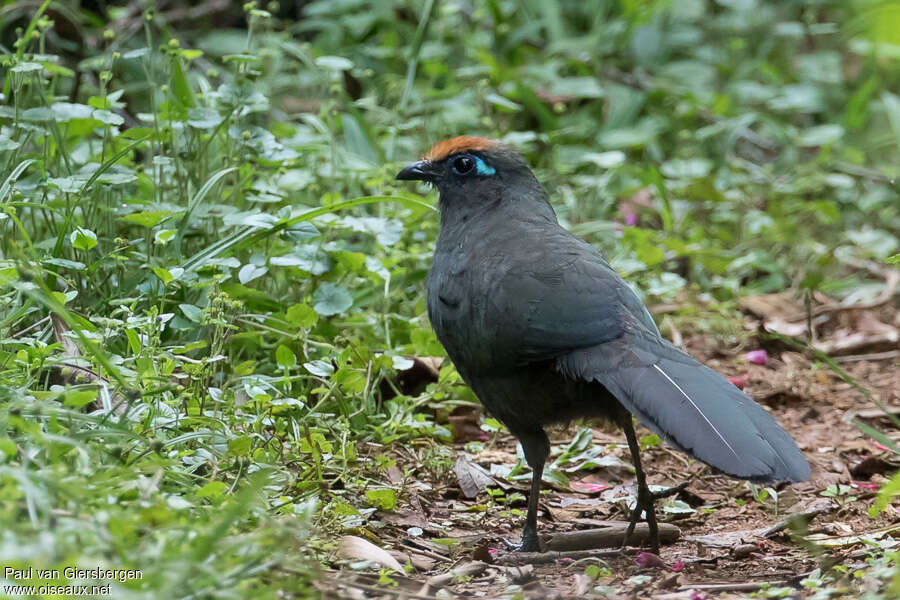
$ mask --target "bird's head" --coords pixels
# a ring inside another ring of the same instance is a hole
[[[535,200],[544,207],[549,208],[544,191],[532,173],[526,160],[517,152],[495,140],[479,137],[461,136],[438,142],[428,151],[423,159],[408,166],[398,173],[397,179],[426,181],[439,190],[442,215],[453,210],[465,210],[494,206],[509,199],[523,205]]]

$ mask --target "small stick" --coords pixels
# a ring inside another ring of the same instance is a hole
[[[615,550],[584,550],[553,552],[518,552],[508,553],[501,556],[495,557],[495,563],[502,565],[533,564],[532,565],[552,563],[562,559],[566,559],[579,560],[587,558],[613,558],[622,556],[624,554],[631,554],[636,551],[632,549],[623,550],[617,549]]]
[[[681,586],[677,591],[688,591],[692,590],[701,591],[744,591],[748,592],[757,591],[768,586],[782,586],[788,583],[786,580],[774,580],[776,581],[760,582],[730,583],[714,584],[686,584]]]

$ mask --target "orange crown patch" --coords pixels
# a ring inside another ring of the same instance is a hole
[[[436,143],[428,152],[425,156],[425,159],[431,162],[437,162],[451,155],[462,152],[471,151],[480,151],[489,150],[498,146],[498,142],[492,139],[469,136],[459,136]]]

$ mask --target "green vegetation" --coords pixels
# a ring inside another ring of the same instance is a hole
[[[298,14],[254,2],[213,22],[118,7],[100,11],[6,0],[0,7],[0,547],[3,564],[60,569],[73,564],[140,569],[144,578],[113,585],[148,598],[308,597],[318,561],[334,548],[335,534],[360,526],[371,508],[390,509],[403,501],[403,489],[384,487],[384,460],[357,453],[360,441],[448,440],[451,432],[435,415],[474,399],[451,368],[416,397],[399,393],[394,377],[416,357],[443,355],[425,316],[424,280],[438,223],[430,198],[392,180],[398,169],[444,136],[478,134],[502,138],[528,155],[566,225],[604,250],[651,304],[700,297],[703,306],[680,316],[707,329],[736,333],[736,296],[789,289],[863,299],[879,294],[884,284],[850,265],[861,260],[884,261],[898,252],[900,139],[900,26],[895,7],[875,2],[631,1],[311,2]],[[429,470],[447,472],[454,458],[434,450]]]

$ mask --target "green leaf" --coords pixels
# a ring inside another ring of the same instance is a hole
[[[281,368],[286,369],[296,366],[297,362],[296,355],[286,345],[279,345],[276,350],[276,362]]]
[[[196,493],[198,498],[218,498],[224,495],[227,489],[227,485],[223,482],[219,481],[211,481],[200,488]]]
[[[232,456],[248,456],[252,447],[252,439],[248,436],[241,436],[236,438],[235,438],[228,441],[228,454]]]
[[[140,211],[120,217],[121,221],[138,225],[148,228],[152,228],[177,213],[170,211]]]
[[[900,495],[900,471],[893,475],[891,479],[882,486],[877,495],[874,504],[870,507],[868,512],[870,516],[874,518],[881,514],[886,509],[888,504],[895,498]]]
[[[174,55],[171,62],[172,66],[172,89],[175,98],[180,106],[188,108],[195,106],[194,98],[188,82],[179,60]]]
[[[125,329],[126,337],[129,343],[129,347],[134,355],[139,355],[142,347],[138,333],[131,329]]]
[[[25,73],[39,71],[43,68],[40,63],[30,62],[22,62],[12,67],[11,72],[16,73]]]
[[[203,310],[195,305],[189,304],[179,304],[179,307],[184,315],[191,321],[195,323],[202,323],[203,319]]]
[[[61,102],[56,102],[51,107],[56,117],[56,122],[66,122],[78,119],[91,119],[94,111],[92,107],[87,105],[75,103]]]
[[[667,177],[692,179],[705,177],[710,174],[713,165],[710,160],[703,158],[687,159],[688,160],[675,159],[667,161],[661,165],[660,172]]]
[[[165,245],[174,238],[175,234],[177,233],[177,229],[163,229],[157,231],[154,236],[154,243],[161,245]]]
[[[93,389],[84,389],[70,390],[65,393],[63,405],[71,407],[80,408],[96,400],[99,391],[95,388]]]
[[[844,134],[844,128],[836,124],[826,124],[809,128],[800,135],[798,139],[798,145],[805,147],[817,147],[830,145],[841,140]]]
[[[664,504],[662,508],[664,512],[672,514],[690,514],[696,512],[693,508],[685,502],[681,500],[670,500]]]
[[[389,488],[387,489],[367,490],[365,493],[366,499],[369,505],[385,511],[392,511],[397,507],[398,503],[397,494],[395,490]]]
[[[73,248],[80,250],[89,250],[97,246],[98,243],[96,234],[92,231],[78,226],[70,235],[70,238]]]
[[[164,268],[158,267],[152,267],[151,271],[152,270],[163,283],[164,285],[168,285],[174,278],[170,271]]]
[[[657,434],[649,434],[641,437],[639,441],[640,446],[642,450],[646,450],[650,448],[661,447],[661,440]]]
[[[322,316],[331,316],[345,311],[351,307],[353,303],[352,295],[343,287],[329,282],[326,282],[321,284],[314,294],[313,297],[315,312]]]
[[[118,126],[124,124],[124,118],[119,115],[108,110],[98,110],[93,111],[92,118],[97,120],[107,125]]]
[[[190,61],[200,57],[203,55],[203,51],[198,49],[183,49],[179,51],[180,56]]]
[[[210,130],[218,126],[224,119],[216,110],[207,107],[191,108],[188,112],[189,118],[187,122],[189,126],[197,129]]]
[[[16,456],[17,452],[17,446],[15,442],[11,439],[7,437],[0,437],[0,451],[8,458],[12,458]]]
[[[321,56],[315,59],[315,65],[323,69],[335,71],[346,71],[353,68],[353,64],[349,59],[338,56]]]
[[[900,244],[900,240],[890,232],[879,229],[868,229],[854,230],[846,232],[846,237],[858,246],[867,250],[878,257],[885,258],[895,253]]]
[[[303,303],[299,303],[289,307],[286,313],[286,319],[290,322],[302,328],[309,329],[313,327],[317,322],[319,317],[315,310],[307,304]]]
[[[317,360],[309,362],[303,364],[304,368],[310,373],[319,377],[327,377],[334,373],[334,368],[331,363],[321,360]]]
[[[86,265],[79,261],[73,261],[66,259],[52,257],[41,260],[42,264],[57,266],[65,269],[80,270],[86,269]]]
[[[268,272],[268,268],[264,266],[259,266],[251,264],[246,264],[238,271],[238,278],[241,284],[245,284],[264,275]]]
[[[300,441],[300,448],[301,452],[306,453],[320,452],[325,453],[332,453],[333,449],[332,444],[327,440],[321,432],[310,432],[309,437],[302,437]]]

